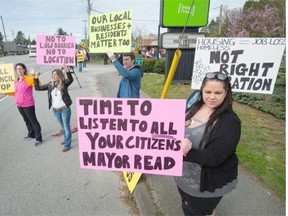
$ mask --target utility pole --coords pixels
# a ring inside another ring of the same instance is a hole
[[[222,34],[221,33],[222,18],[222,14],[223,6],[221,3],[220,9],[219,20],[218,31],[218,35]]]
[[[88,6],[87,10],[88,16],[88,32],[90,32],[90,26],[89,25],[90,19],[91,9],[92,11],[91,7],[92,3],[91,5],[90,0],[87,0]],[[89,37],[87,37],[86,23],[85,25],[85,33],[86,39],[85,37],[86,41],[86,45],[88,49],[89,47]]]
[[[5,42],[7,42],[7,39],[5,29],[3,20],[2,15],[1,17],[0,15],[2,24],[4,36],[5,38]]]
[[[90,0],[86,0],[88,1],[88,10],[87,8],[88,18],[89,18],[91,11],[91,7],[92,3],[91,5]]]
[[[87,43],[87,27],[86,26],[87,20],[82,20],[84,23],[84,27],[85,39],[85,43]]]

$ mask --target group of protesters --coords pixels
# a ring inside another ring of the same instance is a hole
[[[185,215],[215,215],[215,210],[222,197],[236,188],[237,182],[238,159],[235,152],[240,139],[241,131],[241,122],[237,115],[232,108],[232,90],[228,75],[219,72],[207,72],[199,91],[195,91],[187,101],[187,105],[185,123],[185,137],[181,142],[181,148],[183,155],[183,175],[175,178],[176,183],[182,200],[182,207]],[[48,91],[48,97],[49,109],[52,107],[54,115],[60,124],[64,133],[64,147],[62,151],[66,152],[71,149],[71,131],[70,127],[71,109],[72,100],[68,92],[68,87],[73,81],[73,77],[65,65],[60,69],[54,69],[52,72],[52,79],[49,83],[42,85],[39,80],[39,74],[31,71],[32,76],[28,76],[26,66],[19,62],[15,67],[18,76],[15,82],[15,101],[19,111],[23,118],[26,124],[28,132],[24,139],[29,140],[35,138],[35,147],[42,143],[41,127],[37,119],[35,112],[35,104],[32,92],[33,88],[40,91]],[[143,72],[139,66],[134,65],[135,55],[133,52],[127,53],[123,53],[123,66],[117,59],[114,53],[107,51],[107,55],[113,63],[114,66],[122,77],[120,81],[117,96],[119,98],[140,98],[140,94],[141,80],[143,76]]]
[[[52,80],[46,84],[41,84],[39,77],[40,73],[35,72],[33,68],[28,71],[26,64],[20,63],[15,64],[15,70],[17,74],[17,78],[15,80],[15,92],[5,94],[10,96],[14,96],[16,105],[19,111],[22,116],[27,128],[27,134],[24,138],[25,141],[35,139],[35,146],[41,145],[43,141],[42,137],[41,126],[36,116],[35,107],[35,100],[33,94],[33,88],[38,91],[48,91],[48,109],[52,108],[54,114],[62,129],[64,137],[64,141],[60,143],[64,145],[62,152],[66,152],[70,150],[72,141],[70,121],[71,117],[71,109],[72,101],[67,88],[72,84],[73,80],[72,71],[65,65],[60,69],[54,69],[51,73]],[[135,56],[133,52],[127,54],[123,54],[123,60],[122,65],[119,61],[115,62],[116,59],[114,55],[108,54],[109,57],[114,64],[116,68],[123,77],[119,85],[119,89],[117,93],[117,97],[122,98],[140,98],[140,85],[143,72],[139,66],[135,66],[134,63]],[[78,68],[82,68],[84,60],[83,60],[80,66],[78,61]]]
[[[46,84],[42,85],[39,79],[40,73],[37,73],[32,69],[28,72],[26,65],[22,63],[18,63],[14,66],[18,77],[15,80],[15,92],[11,93],[7,93],[7,95],[14,96],[16,105],[19,111],[22,116],[27,128],[27,134],[24,138],[25,141],[28,141],[32,139],[36,139],[34,145],[37,146],[43,143],[42,135],[41,126],[36,116],[35,107],[35,100],[33,94],[33,87],[35,87],[35,90],[44,91],[48,91],[48,98],[49,110],[52,106],[53,112],[61,127],[63,131],[64,141],[60,144],[64,144],[63,152],[68,152],[71,148],[71,130],[70,126],[71,112],[71,107],[72,101],[70,96],[68,92],[68,87],[73,82],[73,78],[71,72],[66,68],[68,67],[64,65],[62,69],[56,69],[52,70],[52,80]]]

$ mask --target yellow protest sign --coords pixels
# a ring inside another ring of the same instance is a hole
[[[15,89],[14,84],[15,78],[13,64],[11,63],[7,64],[0,64],[0,93],[8,93],[15,92]]]
[[[130,192],[131,193],[132,193],[138,182],[142,174],[143,173],[137,172],[125,172],[124,170],[123,174],[123,178],[124,176],[125,181]]]
[[[81,42],[80,45],[84,48],[88,47],[85,45],[87,45],[86,42]]]
[[[125,11],[116,12],[98,15],[90,15],[89,20],[89,47],[91,53],[106,53],[107,51],[111,51],[119,53],[127,52],[131,52],[131,44],[132,24],[131,26],[132,20],[132,14],[130,10]]]

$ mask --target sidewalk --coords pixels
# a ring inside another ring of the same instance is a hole
[[[238,180],[239,180],[238,186],[235,191],[225,196],[224,196],[216,210],[216,215],[219,216],[266,216],[270,215],[272,216],[285,215],[285,209],[278,200],[273,197],[247,175],[240,171]],[[159,215],[159,212],[166,216],[179,216],[183,215],[180,198],[173,177],[167,176],[144,175],[145,181],[142,180],[138,182],[134,192],[141,216]]]
[[[250,177],[240,169],[239,172],[238,185],[235,191],[225,196],[220,203],[216,210],[216,215],[219,216],[252,216],[285,215],[285,208],[277,199],[267,192],[257,183]],[[183,215],[181,207],[181,201],[173,177],[169,176],[151,175],[143,174],[134,191],[134,194],[141,216],[179,216]],[[88,72],[97,71],[105,71],[101,77],[102,81],[112,80],[114,84],[108,83],[102,86],[106,94],[102,97],[110,96],[114,96],[118,83],[114,83],[121,78],[115,72],[113,65],[97,65],[89,64],[84,70]],[[142,91],[141,97],[147,97]],[[109,86],[113,86],[114,88],[109,90]]]

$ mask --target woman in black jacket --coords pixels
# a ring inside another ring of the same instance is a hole
[[[54,69],[52,72],[52,80],[47,84],[39,86],[39,81],[37,74],[34,81],[35,90],[44,91],[48,90],[48,94],[49,110],[52,106],[54,114],[56,118],[60,124],[64,133],[64,147],[62,151],[66,152],[71,149],[71,138],[72,140],[70,125],[71,114],[71,110],[70,105],[71,107],[72,102],[71,98],[68,92],[69,85],[73,82],[73,78],[71,73],[67,71],[67,67],[64,67],[64,72],[60,69]],[[67,73],[67,78],[66,80],[63,73]]]
[[[241,122],[237,115],[232,109],[232,98],[231,85],[228,76],[219,72],[211,72],[206,74],[201,86],[198,100],[186,110],[185,134],[185,138],[182,142],[183,156],[183,175],[175,178],[182,201],[182,208],[185,215],[215,215],[215,211],[216,207],[224,195],[235,189],[237,184],[238,164],[238,159],[236,155],[236,148],[239,142],[241,133]]]

